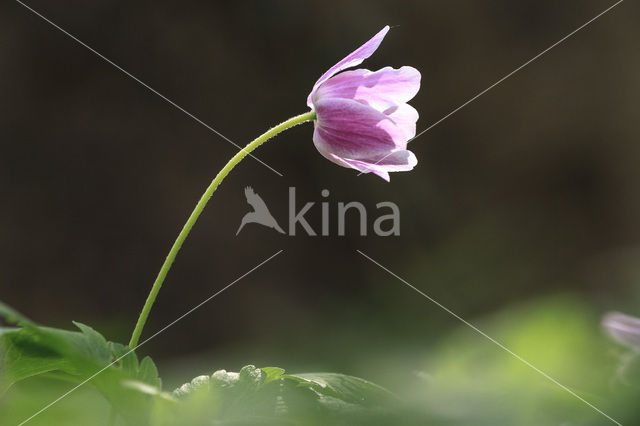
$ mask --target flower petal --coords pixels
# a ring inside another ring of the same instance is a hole
[[[395,123],[395,124],[405,132],[405,136],[408,141],[414,137],[416,133],[416,123],[419,117],[417,110],[408,104],[401,104],[397,106],[389,108],[383,112]]]
[[[307,105],[312,108],[312,96],[320,85],[337,73],[347,68],[359,65],[361,63],[375,52],[386,35],[389,30],[389,26],[386,26],[368,41],[336,64],[323,74],[317,81],[307,99]]]
[[[323,97],[335,97],[353,99],[367,104],[381,111],[398,104],[406,103],[416,95],[419,90],[421,76],[418,70],[409,66],[404,66],[398,69],[386,67],[374,72],[364,69],[346,71],[327,80],[316,91],[312,99],[319,99]]]
[[[618,312],[609,312],[603,317],[602,324],[604,328],[611,337],[618,342],[624,345],[636,348],[640,347],[640,318],[631,316]]]
[[[317,113],[316,126],[314,134],[314,142],[316,142],[316,137],[326,146],[326,150],[342,157],[356,159],[373,157],[380,154],[385,154],[398,149],[405,149],[407,141],[407,131],[395,123],[391,117],[368,106],[350,99],[340,99],[331,98],[318,100],[315,105]]]
[[[401,171],[407,171],[413,169],[417,164],[417,159],[412,151],[405,150],[398,150],[381,157],[362,160],[361,161],[368,164],[368,168],[372,171],[375,169],[383,170],[392,172]]]
[[[417,159],[412,151],[400,150],[389,154],[374,161],[374,159],[364,160],[344,160],[362,172],[367,173],[371,172],[381,177],[387,181],[390,181],[388,172],[408,171],[413,169],[417,164]]]
[[[371,172],[390,182],[389,172],[408,171],[413,169],[417,164],[417,160],[414,154],[410,151],[402,150],[393,152],[377,159],[361,160],[343,158],[331,153],[325,152],[318,148],[320,152],[324,157],[337,164],[343,167],[356,169],[362,173],[369,173]]]

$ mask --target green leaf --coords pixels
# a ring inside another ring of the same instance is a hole
[[[185,404],[177,407],[182,412],[173,414],[174,419],[183,419],[189,416],[197,424],[204,422],[202,417],[194,419],[194,412],[207,413],[209,420],[222,424],[268,424],[298,423],[310,417],[324,419],[327,415],[350,413],[376,412],[396,402],[396,398],[383,388],[360,378],[334,373],[315,373],[288,375],[283,369],[276,367],[257,368],[251,364],[242,368],[238,373],[221,370],[217,371],[211,376],[200,376],[176,389],[173,394]]]
[[[55,370],[75,372],[73,364],[62,356],[59,350],[55,349],[56,343],[51,337],[35,328],[29,327],[6,332],[0,334],[0,363],[1,367],[0,384],[0,395],[4,393],[12,384],[20,380],[36,375]]]
[[[124,345],[107,341],[102,335],[87,325],[74,322],[79,331],[71,331],[38,326],[4,304],[0,304],[0,316],[4,317],[8,322],[20,324],[21,328],[3,328],[0,334],[0,395],[16,382],[37,375],[45,374],[78,384],[85,382],[94,386],[105,396],[122,416],[134,424],[146,423],[154,396],[162,396],[161,385],[157,370],[152,360],[148,357],[139,363],[137,356]]]
[[[162,387],[162,382],[159,377],[159,373],[157,368],[155,364],[150,357],[146,356],[140,363],[138,367],[137,378],[141,381],[152,385],[159,389],[163,388]]]
[[[113,354],[105,338],[100,334],[90,327],[81,323],[73,321],[73,323],[81,332],[81,334],[73,333],[68,333],[66,337],[72,340],[73,345],[70,349],[73,353],[74,357],[80,355],[92,360],[95,360],[105,364],[111,362],[113,358]],[[50,329],[52,333],[56,333],[60,330]]]
[[[0,318],[2,318],[10,324],[26,326],[24,325],[33,325],[33,322],[20,313],[9,306],[0,301]]]
[[[211,379],[209,376],[202,375],[204,376],[199,376],[193,379],[189,382],[184,384],[178,388],[173,391],[172,395],[177,398],[187,397],[193,395],[196,391],[204,389],[209,390]],[[221,382],[218,386],[222,387],[224,382]]]
[[[262,372],[266,375],[264,383],[266,384],[273,381],[280,379],[281,377],[285,372],[285,370],[281,368],[275,367],[264,367],[260,369],[262,370]]]
[[[300,386],[307,387],[323,395],[338,399],[347,403],[360,405],[370,407],[394,400],[395,396],[385,389],[369,381],[356,377],[335,373],[304,373],[304,374],[283,375],[283,379],[289,379],[298,382]]]
[[[247,365],[240,370],[239,375],[238,384],[241,386],[245,386],[251,389],[255,390],[259,390],[262,386],[265,381],[266,376],[261,369],[256,367],[252,365]]]

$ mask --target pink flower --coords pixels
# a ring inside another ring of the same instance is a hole
[[[617,312],[609,312],[603,317],[602,324],[605,330],[611,338],[624,345],[636,348],[640,347],[640,318],[631,316]]]
[[[307,100],[307,105],[317,113],[313,138],[314,144],[320,153],[331,161],[341,166],[355,169],[363,173],[372,172],[389,182],[389,172],[412,170],[417,163],[415,155],[406,149],[408,141],[415,136],[418,112],[406,103],[416,95],[420,86],[420,72],[413,67],[405,66],[398,69],[387,67],[374,71],[359,69],[341,72],[346,69],[360,64],[375,52],[390,28],[386,25],[379,33],[324,73],[315,84]]]

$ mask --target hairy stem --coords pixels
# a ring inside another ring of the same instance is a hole
[[[180,232],[169,252],[157,276],[141,312],[129,343],[129,347],[133,349],[137,346],[143,329],[153,305],[165,279],[180,249],[212,195],[216,190],[222,181],[237,164],[252,151],[265,142],[281,132],[299,124],[309,121],[314,120],[316,116],[315,112],[311,111],[297,116],[296,116],[274,127],[258,137],[250,143],[233,157],[229,161],[215,177],[205,191]]]

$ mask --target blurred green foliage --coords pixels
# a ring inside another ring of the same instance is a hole
[[[139,366],[126,356],[122,362],[103,373],[103,379],[90,381],[119,410],[119,424],[188,425],[212,424],[381,425],[385,424],[528,425],[555,424],[592,425],[607,424],[606,418],[541,374],[469,327],[461,325],[456,331],[435,340],[422,360],[422,370],[405,371],[407,367],[390,356],[387,361],[378,355],[369,365],[371,377],[387,377],[385,384],[395,395],[365,380],[333,373],[287,374],[283,369],[272,367],[261,369],[246,365],[238,374],[219,370],[210,375],[199,376],[169,394],[162,392],[156,374],[142,374],[144,360]],[[599,316],[585,303],[570,297],[559,297],[508,309],[476,322],[477,327],[525,360],[623,424],[635,424],[640,418],[636,408],[640,387],[633,372],[637,368],[635,353],[608,340],[599,330]],[[54,353],[64,347],[59,340],[47,341],[49,335],[74,344],[74,371],[58,366],[66,375],[41,375],[15,384],[0,402],[0,424],[17,424],[68,390],[71,382],[76,383],[84,376],[76,370],[100,352],[86,351],[86,345],[108,348],[96,332],[81,326],[82,332],[62,332],[43,328],[38,338],[39,354],[47,345]],[[89,386],[83,386],[32,420],[33,425],[106,424],[109,404]],[[3,332],[3,354],[14,351],[6,344],[32,326],[23,323],[20,331]],[[2,370],[5,374],[20,360],[4,357]],[[127,398],[132,405],[122,405],[114,394]],[[23,337],[23,345],[31,340],[31,334]],[[36,357],[24,361],[37,366]],[[137,418],[130,415],[138,403]],[[82,364],[76,353],[84,353]],[[111,357],[118,355],[112,348]],[[53,370],[50,365],[42,370]]]

